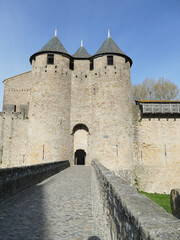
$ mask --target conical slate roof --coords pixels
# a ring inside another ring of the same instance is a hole
[[[54,52],[59,52],[68,54],[68,53],[57,36],[54,36],[39,52],[51,51]]]
[[[125,54],[117,45],[112,39],[110,36],[110,32],[108,30],[108,36],[99,49],[94,55],[94,56],[104,54],[108,54],[108,53],[120,55],[125,57],[130,63],[131,66],[132,64],[132,59]]]
[[[89,58],[91,56],[83,46],[82,46],[74,53],[73,57],[76,58]]]
[[[66,50],[57,36],[55,35],[42,49],[34,54],[30,57],[30,62],[32,62],[32,59],[36,56],[40,54],[51,52],[59,53],[63,53],[69,55],[70,55]]]
[[[116,53],[120,54],[125,55],[125,54],[116,44],[112,39],[111,37],[107,37],[105,41],[103,43],[99,49],[96,53],[95,55],[99,54],[108,53]]]

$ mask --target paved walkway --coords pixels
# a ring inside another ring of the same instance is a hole
[[[106,219],[103,213],[102,206],[98,190],[94,169],[92,167],[84,166],[73,166],[49,178],[44,181],[17,194],[6,201],[0,204],[0,240],[64,240],[109,240],[111,239]]]

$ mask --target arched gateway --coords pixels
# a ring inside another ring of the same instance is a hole
[[[74,126],[72,133],[74,137],[74,164],[77,165],[85,165],[88,163],[86,162],[88,147],[88,138],[89,130],[87,126],[83,124],[78,124]]]
[[[77,165],[85,165],[86,152],[84,150],[80,149],[78,149],[74,154],[75,158],[74,159],[74,164]]]

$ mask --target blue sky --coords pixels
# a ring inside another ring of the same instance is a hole
[[[1,55],[0,62],[0,109],[1,109],[3,98],[3,86],[2,81],[7,78],[27,71],[31,70],[31,66],[29,62],[29,57],[34,53],[39,50],[53,37],[55,26],[58,30],[58,36],[61,41],[68,52],[72,54],[79,48],[81,37],[84,42],[84,46],[90,54],[94,54],[101,45],[107,36],[107,31],[110,27],[112,38],[120,48],[123,51],[134,61],[131,70],[131,79],[132,83],[140,83],[146,78],[152,78],[156,79],[163,77],[172,81],[180,87],[180,0],[50,0],[0,0],[0,51]]]

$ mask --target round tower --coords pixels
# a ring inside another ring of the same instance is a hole
[[[108,36],[96,54],[92,56],[91,61],[92,69],[91,73],[92,85],[92,124],[93,122],[91,141],[91,146],[92,158],[99,160],[108,168],[115,171],[120,171],[126,175],[132,176],[133,163],[132,158],[133,151],[132,148],[132,138],[131,105],[131,93],[130,72],[130,68],[132,64],[132,60],[124,53],[121,50],[112,39],[108,31]]]
[[[67,160],[71,159],[72,149],[72,139],[70,133],[70,107],[71,85],[71,57],[66,50],[58,38],[56,32],[54,37],[38,52],[34,54],[30,57],[30,61],[32,64],[32,89],[31,100],[29,106],[29,128],[28,151],[28,156],[27,158],[30,164],[35,163]]]

